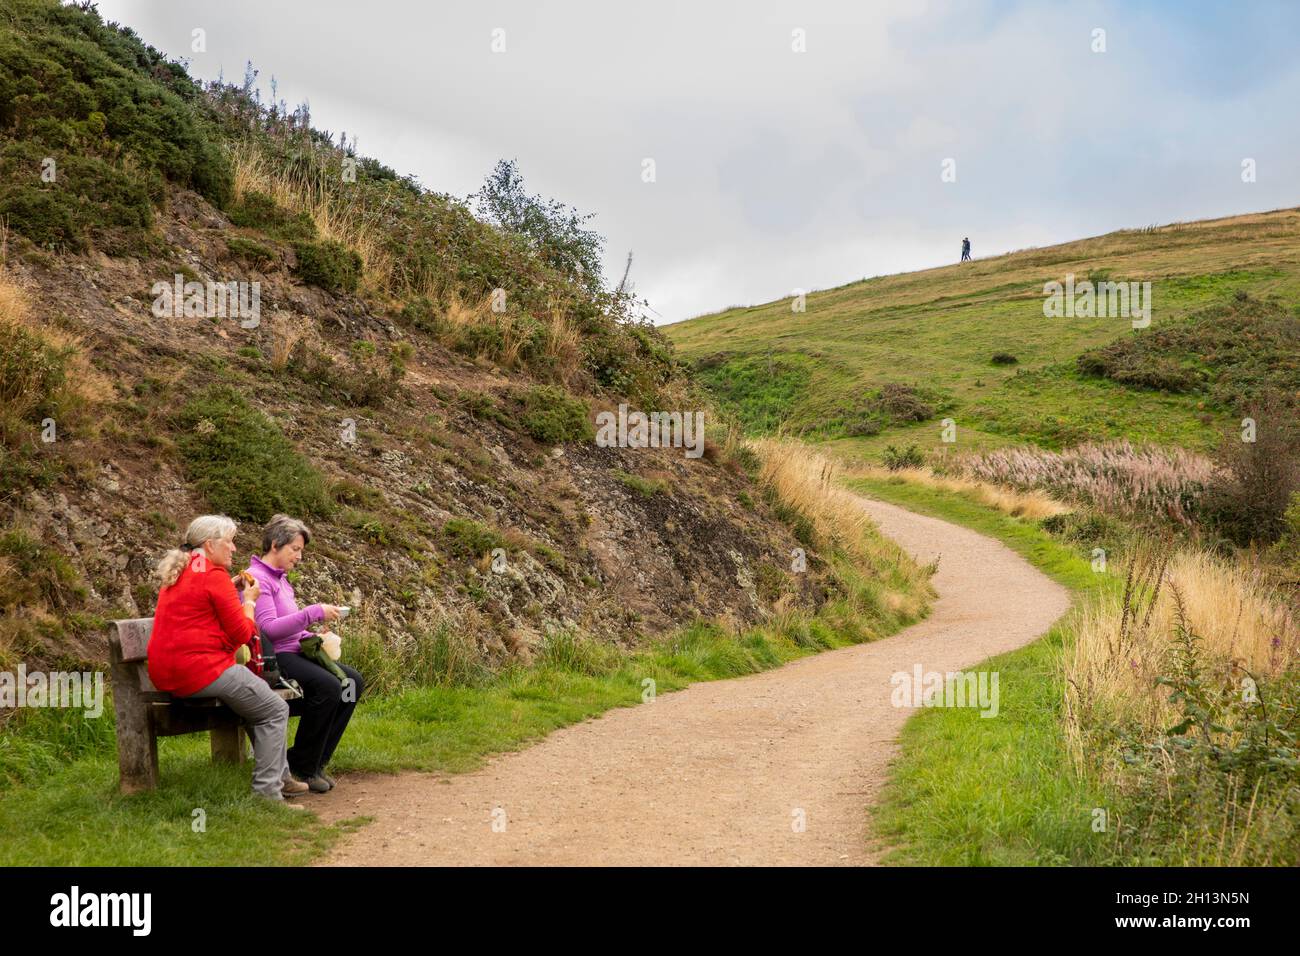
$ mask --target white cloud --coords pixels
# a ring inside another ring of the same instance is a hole
[[[193,56],[196,75],[237,79],[250,57],[291,104],[309,96],[317,126],[360,135],[361,150],[439,190],[465,196],[500,157],[517,158],[529,188],[598,214],[594,224],[607,236],[607,275],[619,276],[628,248],[637,253],[631,278],[665,320],[878,274],[953,261],[962,235],[970,235],[978,255],[1120,227],[1295,204],[1300,133],[1278,119],[1292,114],[1300,85],[1296,64],[1274,56],[1266,73],[1234,70],[1228,96],[1202,74],[1250,53],[1212,28],[1172,30],[1167,13],[1110,5],[905,3],[698,3],[494,2],[455,6],[341,2],[293,3],[102,0],[100,9],[173,56],[186,53],[193,26],[208,30],[208,52]],[[1260,182],[1243,192],[1238,176],[1241,155],[1260,159]],[[1090,52],[1091,29],[1108,28],[1108,52]],[[957,159],[958,182],[939,183],[941,159]],[[791,30],[806,29],[807,53],[791,52]],[[505,29],[507,53],[491,53],[492,29]],[[641,161],[656,160],[658,182],[641,182]],[[1192,41],[1216,44],[1205,56],[1187,54]]]

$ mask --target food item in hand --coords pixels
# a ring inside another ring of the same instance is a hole
[[[233,581],[238,590],[242,590],[249,585],[256,585],[256,579],[246,569],[234,576]]]

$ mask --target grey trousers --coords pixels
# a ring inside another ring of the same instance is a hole
[[[253,742],[255,761],[252,785],[254,791],[272,799],[283,800],[281,789],[289,777],[286,740],[289,717],[289,704],[270,689],[268,684],[245,666],[234,663],[214,681],[191,696],[197,698],[217,698],[248,722]]]

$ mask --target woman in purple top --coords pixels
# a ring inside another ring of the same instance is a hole
[[[340,619],[339,607],[318,603],[299,610],[287,573],[297,565],[312,534],[305,524],[285,515],[276,515],[263,531],[263,556],[252,558],[248,569],[262,590],[255,604],[254,619],[259,631],[272,641],[282,675],[298,682],[304,690],[304,708],[294,741],[287,754],[290,773],[307,783],[312,792],[326,793],[336,782],[324,771],[351,717],[365,684],[359,672],[345,664],[338,665],[351,680],[346,683],[300,653],[300,641],[311,634],[306,628],[320,622]]]

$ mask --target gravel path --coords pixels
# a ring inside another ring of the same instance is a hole
[[[491,865],[872,864],[876,855],[868,841],[866,807],[876,799],[896,751],[896,736],[911,711],[891,705],[891,676],[898,671],[956,671],[1029,643],[1068,609],[1068,593],[1006,547],[973,531],[865,498],[863,504],[885,533],[923,563],[941,556],[934,583],[939,595],[929,618],[887,639],[811,656],[758,675],[701,684],[555,732],[522,751],[493,757],[481,770],[463,774],[347,775],[332,792],[309,803],[328,822],[364,813],[377,819],[347,838],[322,862],[326,865]]]

